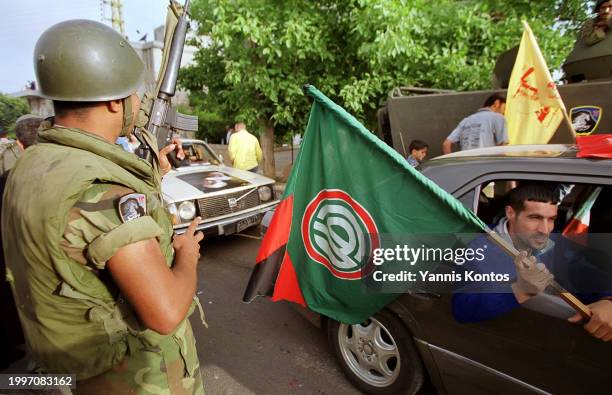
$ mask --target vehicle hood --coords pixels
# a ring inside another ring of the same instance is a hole
[[[187,167],[179,168],[171,171],[165,175],[162,181],[162,193],[166,202],[173,202],[197,199],[207,196],[226,194],[230,191],[247,190],[251,188],[274,183],[272,179],[262,176],[258,174],[221,165],[194,165]]]

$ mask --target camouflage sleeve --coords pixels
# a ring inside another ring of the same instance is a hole
[[[152,218],[144,213],[132,219],[123,220],[119,212],[119,200],[124,196],[135,192],[131,189],[113,184],[93,184],[83,194],[78,201],[71,209],[68,214],[67,224],[60,244],[69,257],[78,262],[99,269],[104,269],[107,261],[114,255],[119,248],[129,244],[159,236],[162,230]]]
[[[0,155],[0,174],[1,174],[11,169],[14,165],[18,158],[20,153],[16,143],[8,143]]]
[[[593,45],[604,39],[607,33],[602,29],[596,26],[596,20],[592,19],[587,21],[582,28],[581,33],[581,37],[585,44],[589,45]]]

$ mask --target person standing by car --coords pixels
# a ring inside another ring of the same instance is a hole
[[[242,122],[235,123],[234,131],[231,136],[228,149],[229,156],[235,168],[255,172],[258,170],[258,166],[262,159],[262,151],[258,139],[246,129],[246,125]]]
[[[140,104],[136,92],[143,80],[144,65],[126,39],[108,26],[89,20],[72,20],[53,25],[40,36],[34,51],[35,72],[41,94],[54,102],[54,123],[39,133],[39,143],[26,150],[11,172],[6,187],[1,229],[9,279],[31,356],[42,372],[76,374],[78,391],[86,394],[134,393],[202,394],[203,390],[193,333],[187,317],[195,309],[200,233],[195,233],[197,217],[185,234],[172,239],[172,225],[160,199],[161,169],[170,168],[166,155],[177,147],[173,143],[155,154],[160,158],[151,164],[113,144],[120,135],[130,136]],[[144,212],[135,217],[121,218],[122,208],[132,198],[142,201]],[[143,138],[153,146],[153,137],[143,130]]]
[[[545,184],[523,183],[509,192],[504,216],[493,230],[522,253],[513,261],[502,249],[485,247],[489,243],[486,238],[478,239],[471,246],[486,250],[484,261],[471,261],[464,265],[465,272],[472,270],[482,273],[494,272],[508,274],[512,283],[471,283],[453,295],[453,315],[459,322],[477,322],[492,319],[513,310],[544,291],[554,277],[562,286],[571,287],[580,291],[577,295],[584,303],[588,303],[593,315],[584,328],[592,335],[605,341],[612,341],[612,302],[609,298],[611,286],[609,273],[603,273],[585,259],[584,254],[570,241],[563,237],[551,237],[558,210],[557,189]],[[577,314],[570,318],[570,322],[579,322],[582,318]]]
[[[444,154],[448,154],[452,152],[452,143],[459,143],[461,150],[465,150],[477,148],[489,147],[508,144],[509,141],[506,121],[504,116],[506,99],[505,96],[499,93],[494,93],[486,99],[482,107],[475,113],[463,119],[442,144],[442,150]]]

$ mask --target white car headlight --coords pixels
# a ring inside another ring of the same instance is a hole
[[[270,187],[268,186],[263,186],[258,189],[258,192],[260,200],[260,201],[264,202],[269,201],[272,197],[272,192]]]
[[[196,208],[193,202],[191,201],[184,201],[178,205],[178,215],[180,219],[184,221],[188,221],[194,218],[196,214]]]
[[[172,218],[172,224],[175,225],[179,223],[178,216],[178,211],[177,207],[175,203],[171,203],[167,205],[167,208]]]

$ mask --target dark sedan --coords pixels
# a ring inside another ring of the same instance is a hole
[[[548,311],[546,306],[534,309],[523,305],[498,318],[477,323],[460,323],[453,317],[451,305],[452,293],[424,292],[405,293],[393,303],[366,322],[358,325],[347,325],[331,321],[325,322],[332,348],[347,377],[364,392],[376,394],[416,394],[427,382],[426,388],[434,388],[439,394],[523,394],[528,393],[581,394],[612,393],[612,345],[592,337],[579,325],[570,323],[557,311]],[[476,213],[485,223],[492,224],[503,212],[503,193],[522,181],[554,182],[573,187],[560,204],[555,231],[561,231],[581,204],[586,192],[602,187],[597,204],[597,214],[592,213],[591,232],[609,232],[612,227],[612,160],[576,159],[576,147],[568,145],[542,145],[538,146],[508,146],[466,151],[435,158],[422,165],[422,172]],[[568,308],[562,302],[558,308]]]

